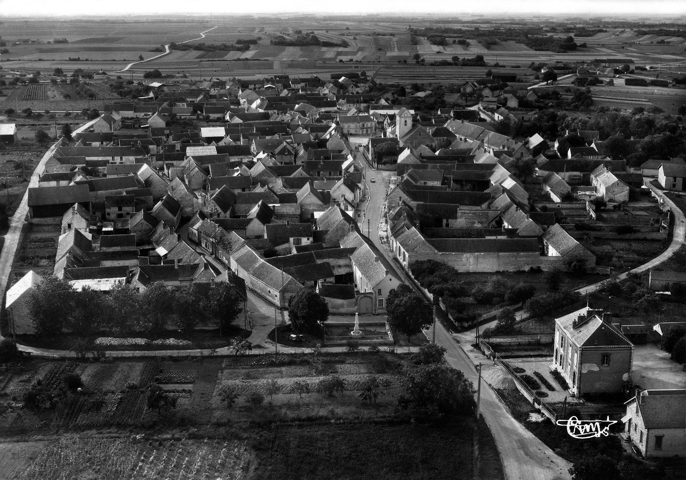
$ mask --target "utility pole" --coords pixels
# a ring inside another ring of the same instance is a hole
[[[437,311],[439,299],[437,295],[433,293],[432,297],[433,303],[432,309],[433,311],[433,324],[432,343],[436,345],[436,323]]]
[[[482,365],[480,362],[478,366],[477,365],[479,375],[478,378],[477,396],[476,405],[476,417],[478,420],[479,416],[480,398],[481,384],[481,375]]]
[[[371,236],[371,224],[369,216],[367,220],[368,222],[368,233],[367,237],[370,238]]]

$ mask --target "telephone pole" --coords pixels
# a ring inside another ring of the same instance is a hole
[[[433,303],[432,307],[433,315],[433,325],[432,342],[435,346],[436,342],[436,324],[437,310],[439,299],[437,295],[433,293],[432,297]]]
[[[480,362],[477,367],[479,375],[478,378],[477,396],[476,403],[476,417],[478,420],[479,416],[480,399],[481,383],[482,364]]]

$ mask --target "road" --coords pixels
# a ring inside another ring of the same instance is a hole
[[[153,57],[139,61],[133,62],[128,65],[123,69],[117,72],[118,73],[125,72],[135,65],[149,62],[167,55],[171,54],[170,45],[172,44],[164,45],[165,52]],[[219,28],[216,26],[205,31],[200,33],[200,37],[195,38],[179,42],[176,43],[180,44],[184,44],[192,41],[204,39],[205,38],[205,34],[217,28]]]
[[[552,451],[513,417],[486,382],[481,383],[481,412],[493,435],[502,460],[506,480],[561,480],[570,478],[568,471],[571,465]],[[379,223],[382,213],[382,206],[385,200],[387,184],[393,173],[377,171],[371,168],[364,159],[359,158],[365,170],[365,177],[370,195],[366,210],[362,231],[367,232],[367,218],[371,224],[370,238],[391,263],[395,266],[395,262],[391,257],[386,245],[379,241]],[[439,322],[436,326],[436,342],[446,349],[446,359],[449,365],[463,372],[470,381],[477,385],[478,375],[474,365],[459,345]],[[396,273],[410,285],[414,285],[407,279],[404,271],[396,267]],[[378,178],[375,183],[369,182],[372,177]]]

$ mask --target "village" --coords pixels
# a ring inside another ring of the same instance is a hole
[[[583,121],[576,116],[547,120],[541,109],[550,100],[557,77],[551,64],[529,85],[510,70],[494,70],[457,86],[464,104],[431,109],[421,102],[429,86],[380,84],[372,71],[352,70],[329,75],[255,75],[250,78],[158,79],[139,83],[140,98],[105,101],[103,111],[84,112],[79,127],[66,117],[27,185],[24,217],[9,227],[16,239],[11,258],[3,246],[7,279],[2,334],[30,362],[46,360],[42,379],[71,375],[100,384],[92,400],[78,399],[50,422],[62,429],[153,424],[142,391],[159,385],[180,407],[214,425],[259,420],[265,393],[284,422],[306,422],[307,413],[292,406],[316,388],[301,379],[315,376],[320,386],[340,374],[352,396],[402,396],[398,371],[439,346],[441,361],[463,372],[478,398],[465,409],[482,413],[491,434],[473,437],[496,458],[468,465],[476,478],[515,478],[521,453],[504,450],[505,428],[514,428],[557,459],[549,470],[569,479],[571,470],[581,471],[587,453],[551,433],[570,418],[614,421],[611,439],[594,439],[602,457],[593,468],[608,459],[640,473],[619,478],[678,478],[686,470],[686,322],[681,312],[686,290],[685,218],[686,168],[683,119],[652,110],[597,109]],[[4,376],[0,394],[8,399],[1,424],[16,435],[33,429],[45,418],[17,415],[21,395],[36,391],[33,372]],[[570,68],[576,86],[598,76],[615,84],[620,60],[601,59]],[[347,416],[353,408],[342,387],[328,386],[339,396],[316,408],[335,419]],[[424,323],[403,324],[400,293],[417,300]],[[0,124],[0,141],[9,149],[19,141],[11,116]],[[241,391],[250,410],[228,412]],[[77,83],[98,81],[98,72],[80,71]],[[644,136],[617,139],[620,126]],[[391,417],[392,402],[381,403],[376,412]],[[580,96],[557,95],[569,108]],[[307,320],[295,315],[300,304],[307,306]],[[44,302],[43,317],[36,317],[38,297]],[[73,304],[69,312],[59,302],[68,296]],[[314,319],[314,304],[327,313]],[[328,370],[318,355],[332,357]],[[373,414],[355,411],[367,422]]]

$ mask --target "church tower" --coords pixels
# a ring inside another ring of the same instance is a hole
[[[412,128],[412,116],[410,112],[405,108],[401,108],[396,114],[396,135],[399,142]]]

